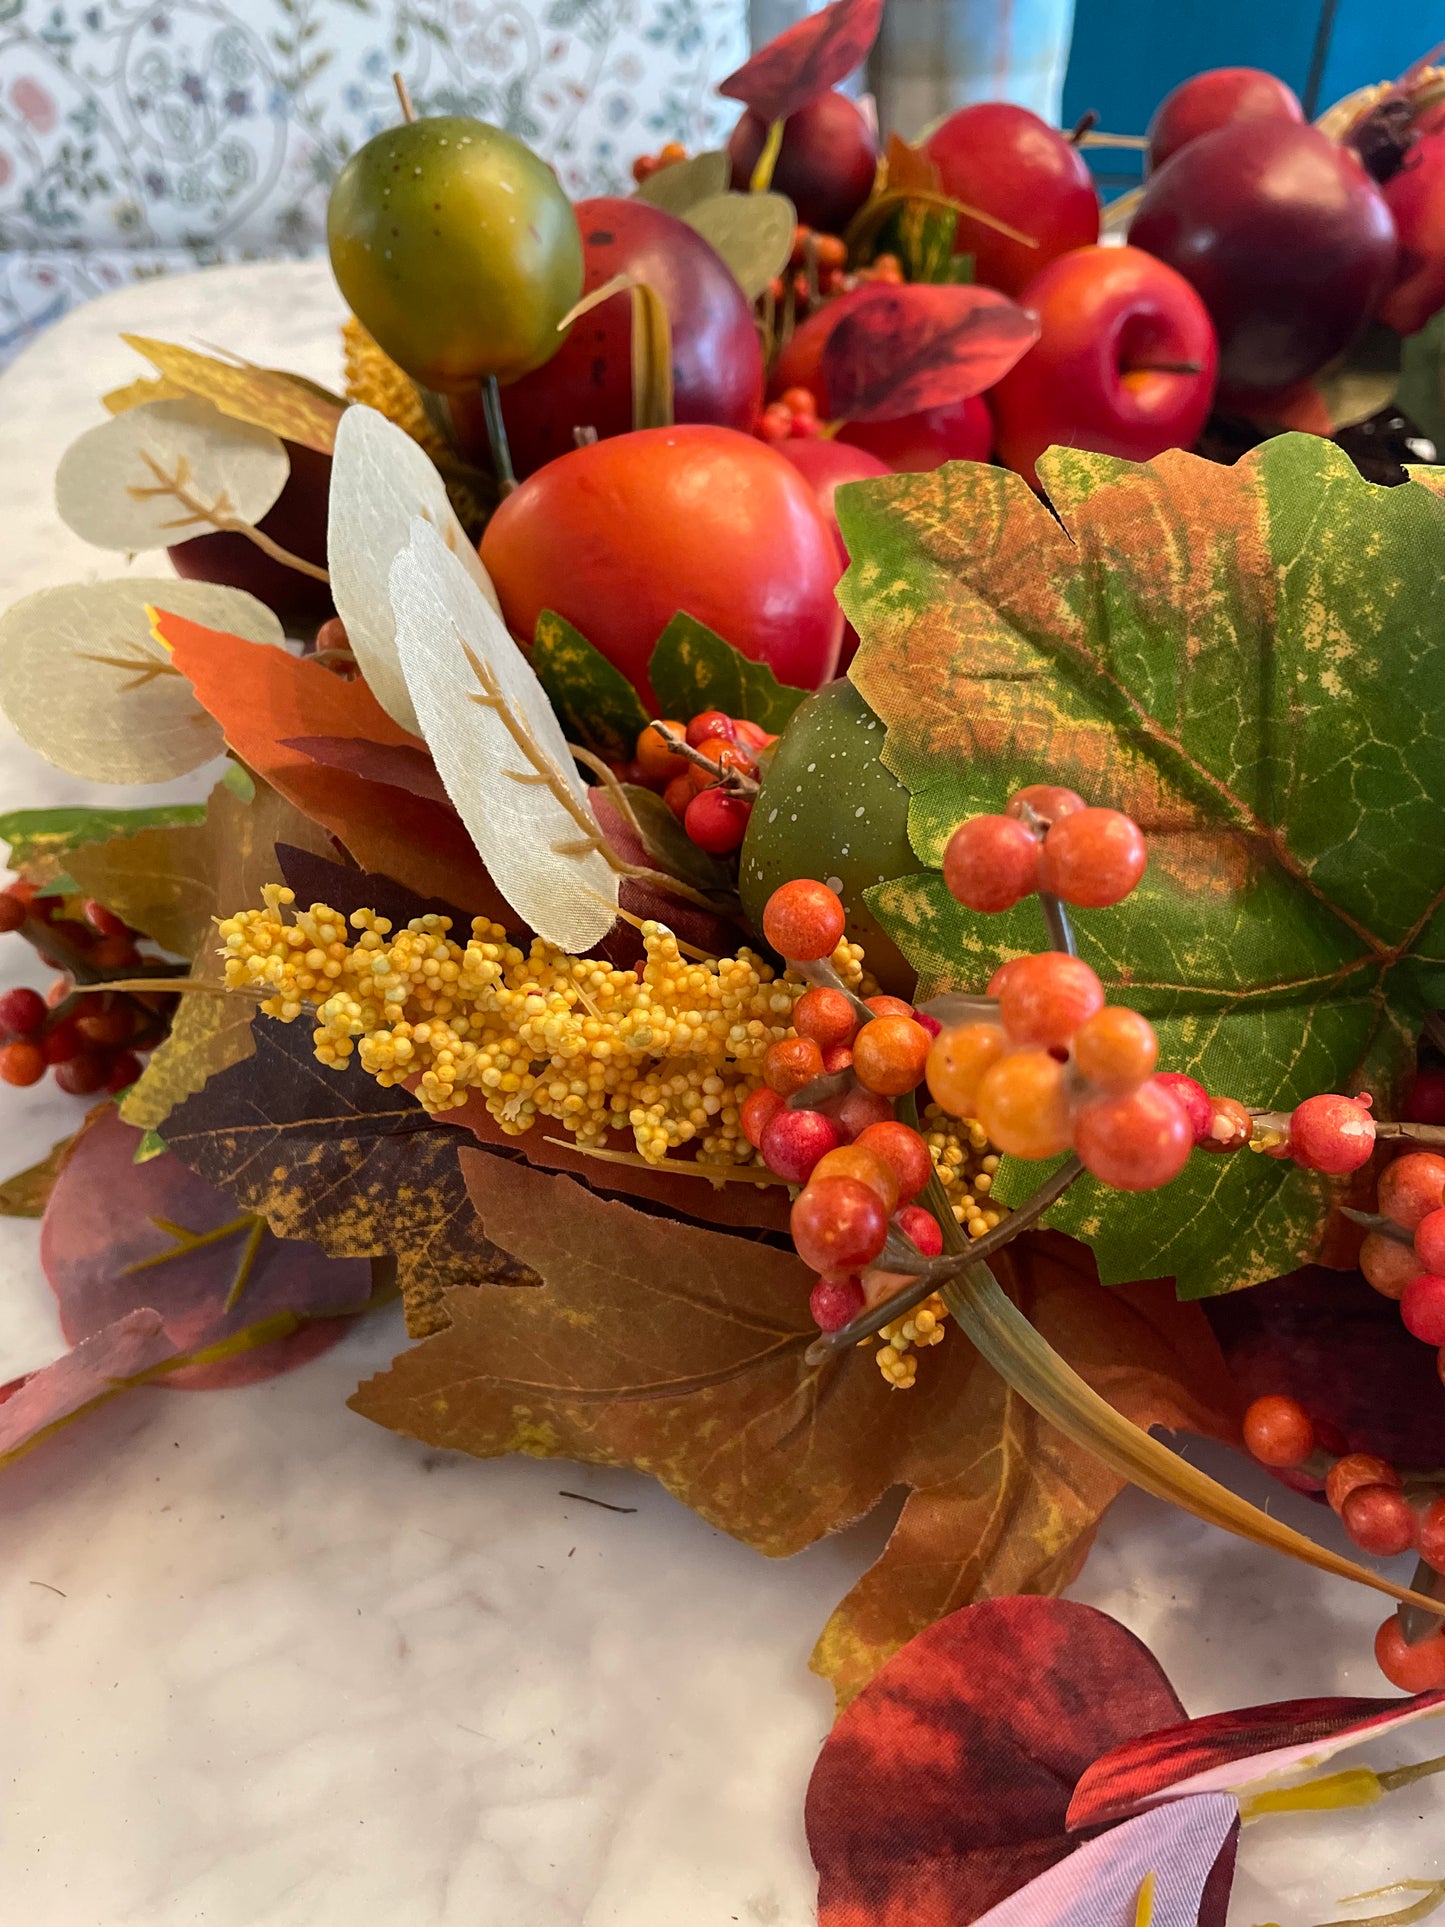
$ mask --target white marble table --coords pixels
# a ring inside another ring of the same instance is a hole
[[[397,1317],[372,1319],[322,1359],[266,1385],[222,1394],[140,1390],[67,1430],[0,1478],[0,1919],[36,1927],[807,1927],[815,1891],[801,1826],[803,1787],[830,1716],[830,1694],[805,1663],[826,1613],[879,1548],[887,1521],[873,1520],[788,1563],[770,1563],[712,1531],[643,1479],[533,1462],[478,1463],[412,1446],[346,1411],[345,1396],[405,1342]],[[0,605],[31,589],[124,566],[83,546],[54,519],[48,482],[64,444],[101,415],[96,396],[138,371],[119,329],[217,343],[336,382],[338,304],[323,265],[220,270],[126,289],[68,317],[0,379]],[[1217,1535],[1134,1493],[1114,1508],[1076,1595],[1113,1612],[1153,1645],[1191,1711],[1291,1695],[1382,1690],[1368,1648],[1384,1602]],[[1304,1923],[1402,1905],[1402,1899],[1338,1908],[1338,1898],[1401,1876],[1445,1876],[1438,1780],[1366,1817],[1271,1825],[1249,1834],[1231,1921]],[[0,1220],[0,1381],[52,1358],[62,1346],[31,1223]],[[0,1094],[0,1176],[23,1166],[73,1125],[77,1105],[48,1088]],[[0,742],[0,809],[99,798],[36,759],[6,731]],[[1208,1460],[1303,1528],[1328,1535],[1335,1522],[1219,1453]],[[1425,1727],[1391,1757],[1445,1750],[1445,1731]],[[564,1487],[638,1508],[625,1516],[559,1496]],[[20,945],[0,941],[0,988],[17,978]]]

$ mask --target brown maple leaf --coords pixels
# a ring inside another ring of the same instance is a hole
[[[490,1457],[516,1451],[646,1471],[709,1522],[774,1557],[792,1553],[861,1516],[900,1483],[911,1491],[885,1552],[832,1615],[812,1660],[846,1702],[911,1635],[960,1605],[991,1594],[1058,1591],[1072,1576],[1121,1480],[1030,1412],[956,1332],[926,1357],[916,1389],[899,1395],[858,1351],[810,1369],[802,1356],[815,1333],[806,1310],[811,1277],[794,1254],[599,1199],[575,1182],[477,1151],[461,1159],[486,1235],[544,1280],[536,1291],[449,1291],[443,1305],[451,1323],[360,1387],[350,1402],[364,1416],[425,1442]],[[1235,1399],[1202,1314],[1175,1301],[1167,1284],[1101,1289],[1086,1248],[1052,1234],[1033,1234],[1011,1247],[1000,1274],[1038,1328],[1093,1386],[1137,1423],[1234,1436]]]

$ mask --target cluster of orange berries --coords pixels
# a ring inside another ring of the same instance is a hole
[[[631,774],[644,786],[657,790],[697,847],[712,855],[726,856],[740,848],[753,809],[753,788],[759,775],[760,759],[778,739],[755,723],[709,708],[685,723],[667,718],[646,726],[637,737]],[[697,759],[684,756],[663,732],[686,742]]]
[[[1314,1489],[1320,1487],[1353,1543],[1370,1556],[1391,1558],[1415,1551],[1433,1571],[1445,1576],[1445,1495],[1426,1483],[1407,1478],[1383,1458],[1363,1452],[1333,1453],[1329,1429],[1318,1427],[1300,1402],[1280,1394],[1256,1398],[1245,1413],[1244,1434],[1247,1447],[1258,1462],[1277,1470],[1302,1474]],[[1391,1616],[1376,1633],[1375,1654],[1382,1671],[1401,1691],[1418,1692],[1445,1686],[1445,1628],[1413,1644],[1406,1641],[1398,1616]]]
[[[687,159],[687,151],[684,145],[675,141],[666,143],[656,155],[641,155],[632,162],[633,179],[640,185],[653,175],[665,168]]]
[[[891,253],[881,253],[869,264],[850,271],[847,267],[847,246],[842,238],[800,225],[795,230],[788,271],[796,312],[807,312],[816,297],[820,302],[876,281],[899,286],[905,279],[900,258]],[[775,304],[782,304],[788,291],[788,282],[780,275],[769,284],[769,293]]]
[[[1009,799],[1004,813],[979,815],[961,822],[948,843],[943,860],[944,885],[965,908],[985,914],[1009,909],[1040,890],[1078,907],[1099,908],[1115,906],[1131,893],[1142,877],[1148,860],[1144,837],[1132,819],[1119,810],[1088,806],[1076,792],[1060,785],[1036,784],[1021,789]]]
[[[785,390],[779,398],[764,408],[755,426],[754,433],[765,442],[775,445],[791,439],[817,439],[822,435],[824,425],[818,415],[817,402],[811,390],[800,385]]]
[[[1445,1157],[1424,1150],[1405,1154],[1388,1165],[1380,1177],[1377,1195],[1378,1226],[1366,1233],[1358,1263],[1368,1282],[1383,1295],[1398,1302],[1403,1322],[1412,1335],[1437,1349],[1439,1372],[1445,1381]]]

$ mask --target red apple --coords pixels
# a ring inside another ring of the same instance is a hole
[[[985,403],[977,396],[964,401],[884,421],[869,423],[847,423],[840,429],[836,440],[872,453],[896,473],[929,471],[952,459],[987,459],[992,445],[992,424]],[[795,330],[775,364],[768,393],[775,400],[792,387],[806,388],[813,396],[823,420],[832,420],[831,404],[821,370],[822,353],[833,328],[870,290],[866,286],[835,298],[808,316]]]
[[[1397,251],[1394,224],[1386,201],[1353,154],[1313,128],[1273,119],[1229,123],[1190,142],[1148,178],[1128,240],[1176,268],[1198,290],[1219,337],[1221,387],[1235,390],[1279,390],[1308,377],[1345,350],[1371,320],[1392,274]]]
[[[335,613],[328,584],[276,561],[243,534],[219,530],[172,545],[167,555],[178,576],[244,589],[271,608],[290,633],[310,633]],[[327,519],[332,458],[302,445],[286,442],[291,472],[276,502],[257,525],[260,531],[297,556],[324,569],[327,559]]]
[[[840,569],[832,531],[811,487],[781,455],[755,437],[711,425],[640,430],[576,449],[539,470],[501,502],[484,533],[480,549],[512,633],[530,640],[542,610],[551,609],[572,623],[653,702],[647,671],[654,644],[675,613],[687,612],[794,687],[815,688],[834,674],[843,618],[833,594]]]
[[[838,487],[851,482],[873,478],[892,472],[885,462],[861,448],[845,445],[836,439],[817,438],[783,441],[777,450],[810,484],[831,526],[838,555],[840,579],[850,560],[838,523],[834,498]],[[836,667],[838,675],[844,673],[857,650],[859,638],[851,623],[845,623],[842,645]]]
[[[1306,119],[1299,98],[1284,82],[1261,70],[1244,66],[1213,69],[1190,77],[1165,96],[1152,117],[1147,132],[1149,170],[1155,170],[1190,141],[1225,124],[1245,120],[1267,119],[1300,124]]]
[[[787,118],[770,185],[793,202],[800,223],[823,233],[841,234],[872,191],[877,169],[878,151],[873,129],[855,102],[834,90],[821,95]],[[728,144],[734,189],[746,192],[766,138],[769,124],[750,109],[737,122]]]
[[[1024,291],[1020,300],[1040,318],[1041,338],[991,394],[1000,458],[1037,487],[1036,459],[1052,444],[1144,461],[1171,447],[1189,447],[1202,429],[1211,407],[1217,363],[1215,333],[1202,301],[1180,274],[1137,248],[1082,247],[1052,263]]]
[[[1099,239],[1099,203],[1093,180],[1082,154],[1068,139],[1029,110],[1004,102],[988,102],[962,108],[947,118],[924,142],[925,151],[938,169],[943,193],[1004,221],[1036,243],[1029,246],[964,215],[958,221],[954,251],[973,255],[977,282],[1016,295],[1047,263],[1066,252]]]
[[[1401,167],[1381,189],[1396,225],[1399,247],[1395,278],[1379,310],[1379,319],[1402,334],[1416,333],[1445,302],[1445,131],[1423,135],[1410,146]]]
[[[751,429],[761,404],[764,374],[758,330],[742,288],[710,243],[676,215],[638,199],[602,197],[578,203],[576,212],[584,248],[584,292],[591,293],[622,272],[636,275],[660,294],[671,323],[675,421]],[[603,439],[632,430],[631,296],[621,292],[580,318],[550,361],[502,389],[502,407],[516,473],[524,477],[574,447],[574,427],[591,426]],[[450,405],[459,447],[470,460],[491,463],[480,395],[452,395]]]

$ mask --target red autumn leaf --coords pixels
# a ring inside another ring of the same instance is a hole
[[[410,794],[438,804],[455,815],[454,808],[429,754],[418,744],[384,744],[361,738],[329,736],[302,736],[289,739],[279,747],[294,750],[323,767],[342,770],[370,782],[405,790]]]
[[[1029,1596],[985,1601],[950,1615],[906,1644],[845,1710],[825,1742],[809,1786],[805,1816],[810,1846],[820,1876],[819,1927],[962,1927],[1061,1859],[1074,1847],[1065,1822],[1073,1787],[1097,1757],[1120,1742],[1177,1722],[1183,1710],[1160,1666],[1140,1640],[1105,1615],[1085,1606]]]
[[[171,1355],[205,1349],[287,1313],[307,1321],[291,1334],[218,1363],[184,1369],[166,1377],[167,1384],[203,1388],[252,1383],[298,1365],[333,1344],[346,1329],[344,1318],[367,1299],[371,1290],[370,1264],[362,1259],[330,1260],[313,1244],[278,1240],[262,1227],[256,1237],[233,1201],[197,1177],[170,1153],[134,1163],[142,1135],[107,1108],[81,1133],[56,1182],[41,1229],[40,1260],[58,1301],[62,1331],[77,1346],[144,1308],[160,1315]],[[214,1242],[196,1242],[227,1225],[233,1229]],[[245,1267],[237,1302],[226,1305]]]
[[[752,55],[746,63],[719,84],[718,93],[742,102],[767,122],[784,119],[841,82],[862,63],[877,37],[883,14],[883,0],[836,0],[793,24]]]
[[[1335,1752],[1436,1713],[1445,1703],[1445,1689],[1403,1700],[1399,1698],[1320,1698],[1229,1710],[1124,1742],[1097,1760],[1080,1778],[1069,1808],[1067,1823],[1071,1831],[1119,1821],[1162,1800],[1244,1786],[1260,1778],[1325,1761]]]
[[[998,291],[980,287],[920,284],[876,285],[852,303],[828,336],[819,365],[833,418],[861,422],[887,420],[962,401],[988,389],[1013,367],[1039,337],[1037,319]]]
[[[337,837],[364,867],[405,878],[424,893],[447,894],[488,915],[500,899],[456,813],[432,801],[348,770],[325,766],[288,744],[301,737],[341,738],[416,751],[423,746],[391,720],[362,681],[346,681],[315,662],[213,630],[166,612],[158,615],[157,628],[203,707],[218,721],[233,752],[284,796]]]
[[[1206,1301],[1205,1310],[1245,1403],[1274,1392],[1298,1399],[1318,1423],[1339,1436],[1332,1449],[1370,1452],[1392,1463],[1427,1470],[1445,1466],[1445,1405],[1433,1351],[1412,1337],[1400,1320],[1398,1305],[1372,1290],[1359,1274],[1309,1266],[1268,1283]],[[1298,1484],[1295,1475],[1285,1475],[1285,1483]]]
[[[0,1387],[0,1464],[7,1462],[80,1413],[160,1369],[178,1353],[158,1312],[143,1309],[132,1311],[87,1338],[51,1364]]]
[[[283,878],[303,906],[323,902],[347,917],[357,909],[368,908],[387,918],[395,928],[429,913],[453,918],[453,928],[468,929],[466,913],[442,897],[422,897],[390,877],[335,862],[290,844],[276,844],[277,861]]]

